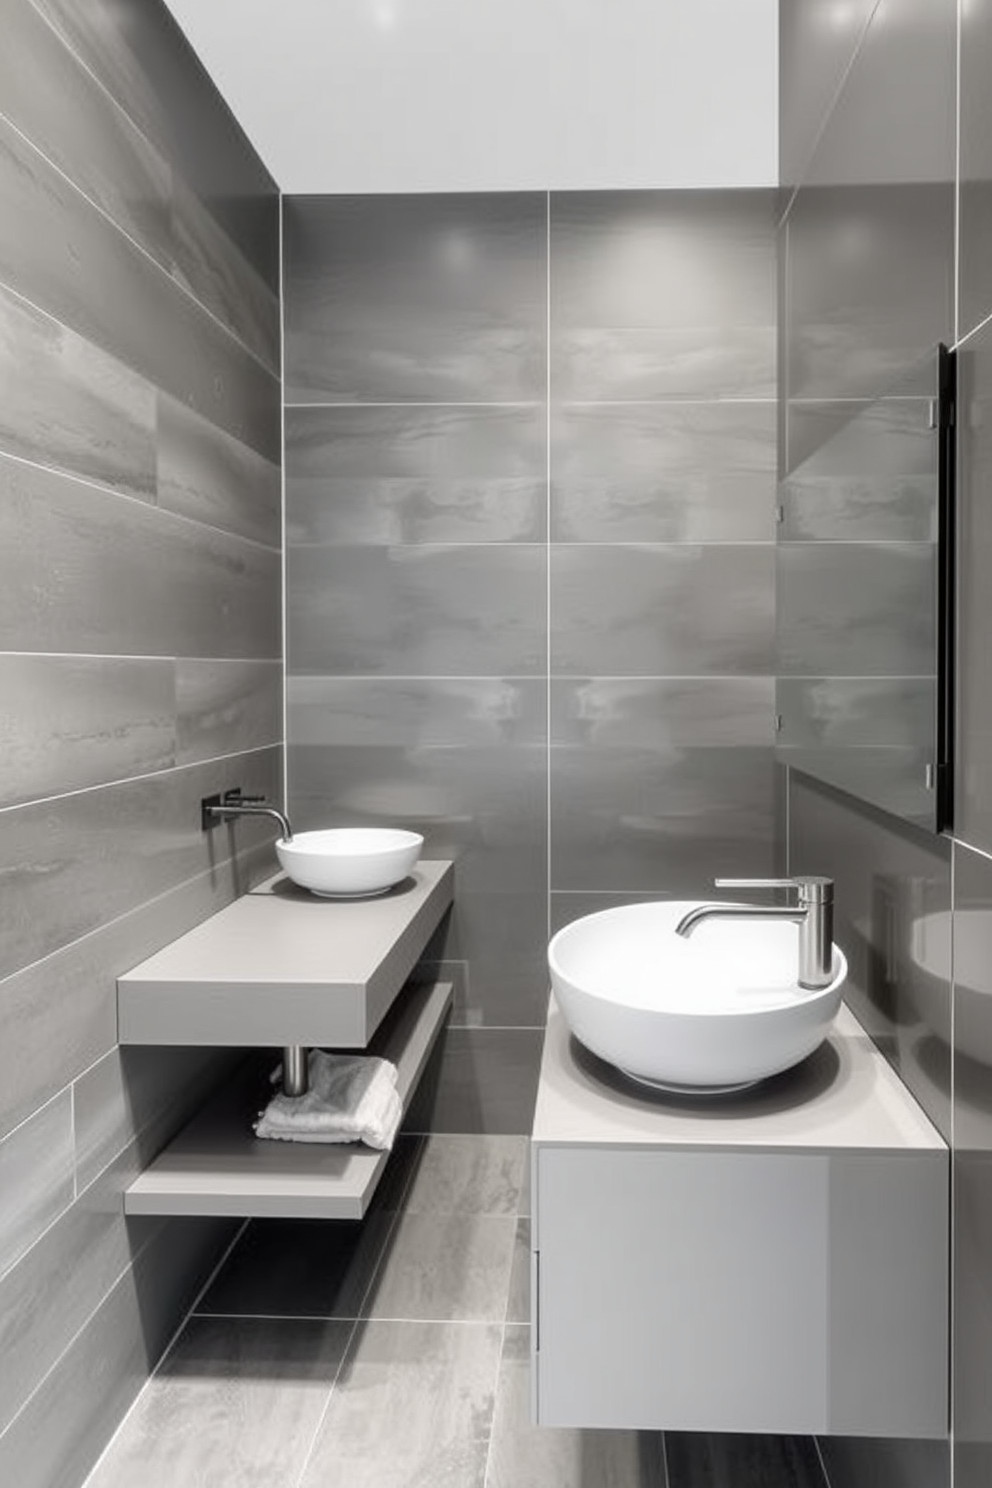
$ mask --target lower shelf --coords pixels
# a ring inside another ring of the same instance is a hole
[[[358,1144],[340,1145],[305,1144],[256,1139],[251,1123],[264,1101],[257,1079],[247,1088],[238,1082],[205,1106],[124,1193],[124,1211],[130,1215],[174,1215],[362,1219],[390,1155]],[[416,985],[400,997],[368,1050],[392,1061],[398,1068],[398,1088],[406,1110],[451,1005],[452,990],[449,983]]]

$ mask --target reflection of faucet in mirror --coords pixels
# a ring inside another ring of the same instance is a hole
[[[823,877],[803,876],[783,879],[715,879],[715,886],[721,888],[779,888],[797,891],[798,903],[791,906],[742,905],[719,903],[701,905],[687,913],[676,927],[676,933],[686,938],[703,922],[710,919],[739,919],[743,918],[788,919],[797,922],[800,926],[798,984],[809,991],[827,987],[833,979],[833,880]]]

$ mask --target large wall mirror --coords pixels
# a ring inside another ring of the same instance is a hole
[[[954,358],[940,346],[885,395],[871,402],[791,403],[790,434],[797,457],[779,486],[777,637],[777,753],[781,761],[915,824],[941,831],[950,827],[952,819]]]

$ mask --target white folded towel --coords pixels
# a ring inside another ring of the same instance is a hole
[[[304,1095],[293,1097],[278,1093],[270,1102],[253,1127],[258,1138],[317,1143],[341,1143],[360,1142],[377,1149],[390,1149],[402,1118],[402,1101],[396,1088],[397,1072],[394,1064],[376,1057],[332,1054],[312,1049],[309,1054],[309,1088]]]

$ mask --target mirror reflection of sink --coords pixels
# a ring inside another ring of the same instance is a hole
[[[968,908],[954,911],[952,944],[952,916],[947,910],[921,916],[913,921],[911,937],[912,980],[910,989],[918,1011],[929,1030],[950,1046],[952,1038],[950,979],[953,953],[954,997],[953,1045],[956,1051],[986,1066],[992,1066],[992,909]]]
[[[298,885],[321,897],[340,898],[369,897],[383,893],[408,876],[418,859],[425,839],[419,834],[403,830],[372,828],[343,828],[296,833],[290,840],[283,838],[276,843],[276,852],[282,869]]]
[[[745,1087],[788,1068],[812,1053],[825,1038],[840,1007],[848,963],[838,947],[833,946],[833,981],[825,988],[811,991],[797,985],[799,927],[789,921],[713,920],[688,939],[675,935],[675,927],[696,901],[649,902],[617,907],[576,920],[554,935],[548,953],[552,984],[560,1009],[573,1034],[591,1051],[639,1081],[677,1093],[715,1094]]]

